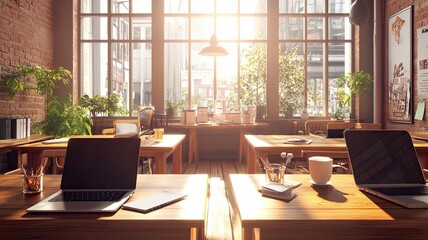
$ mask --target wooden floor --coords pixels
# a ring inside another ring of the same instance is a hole
[[[196,163],[193,163],[186,167],[184,171],[185,174],[209,174],[209,187],[210,187],[208,202],[206,240],[235,239],[241,239],[241,228],[239,220],[239,216],[234,205],[229,174],[240,173],[246,173],[246,167],[245,163],[236,163],[236,160],[200,160]]]

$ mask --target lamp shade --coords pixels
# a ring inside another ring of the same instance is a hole
[[[199,54],[205,56],[224,56],[228,55],[228,53],[226,49],[220,46],[218,46],[218,42],[215,34],[213,34],[210,41],[210,45],[206,47],[205,46]]]
[[[349,19],[352,25],[362,25],[366,23],[368,19],[369,15],[368,14],[368,10],[366,4],[364,1],[365,0],[356,0],[351,6],[350,8]]]

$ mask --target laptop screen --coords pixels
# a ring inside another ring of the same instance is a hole
[[[407,184],[411,183],[424,184],[425,182],[413,143],[408,132],[399,130],[345,130],[345,139],[354,176],[357,185],[366,184]]]
[[[61,184],[61,189],[135,189],[136,183],[140,145],[140,138],[71,138],[68,143],[66,156]]]

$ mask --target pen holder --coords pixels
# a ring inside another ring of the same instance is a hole
[[[266,174],[265,172],[266,183],[273,183],[271,182],[283,184],[284,182],[284,180],[285,166],[284,166],[280,164],[270,164],[270,167],[266,167],[265,170]]]

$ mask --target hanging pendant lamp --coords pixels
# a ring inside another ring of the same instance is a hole
[[[366,5],[365,0],[357,0],[353,2],[350,8],[349,17],[349,21],[354,25],[362,25],[366,23],[368,19],[368,11],[369,11]]]
[[[203,48],[201,52],[198,54],[205,56],[224,56],[228,55],[228,53],[226,49],[220,46],[218,46],[218,43],[217,38],[215,34],[214,33],[211,37],[210,44],[209,46]]]

